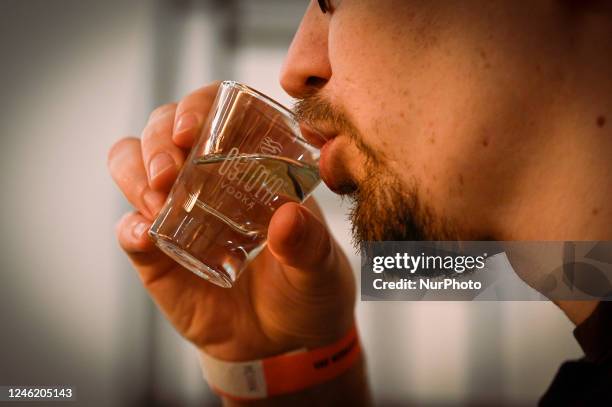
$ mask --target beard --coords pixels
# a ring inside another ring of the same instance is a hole
[[[380,163],[376,164],[370,160],[365,164],[367,177],[356,183],[358,189],[349,195],[351,202],[349,218],[352,224],[353,241],[356,247],[361,248],[366,242],[383,241],[457,240],[454,230],[450,223],[435,215],[433,210],[421,201],[416,181],[407,186],[400,182],[400,178],[394,174]]]
[[[356,248],[361,249],[365,243],[375,241],[457,240],[452,225],[439,216],[421,200],[417,182],[413,180],[409,186],[403,183],[400,177],[389,168],[383,154],[370,146],[343,110],[331,104],[321,93],[315,92],[296,101],[294,111],[298,120],[308,123],[315,128],[317,123],[326,123],[350,138],[365,159],[365,177],[360,180],[353,180],[353,191],[346,194],[352,202],[349,216],[352,226],[353,242]]]

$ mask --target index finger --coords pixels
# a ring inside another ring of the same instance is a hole
[[[176,125],[173,132],[172,141],[181,148],[190,148],[199,134],[215,98],[220,82],[216,81],[193,92],[182,99],[177,106],[175,120]]]

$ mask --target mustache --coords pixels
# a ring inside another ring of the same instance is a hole
[[[318,123],[324,123],[331,126],[338,131],[347,130],[354,130],[354,127],[344,113],[340,109],[333,106],[329,100],[319,93],[310,93],[304,97],[296,100],[293,106],[293,110],[298,121],[302,121],[314,125]]]
[[[317,129],[317,124],[323,124],[330,127],[336,132],[347,136],[356,145],[359,150],[363,152],[367,159],[374,163],[381,164],[380,154],[377,154],[370,146],[365,143],[364,139],[355,125],[341,107],[333,105],[324,95],[319,92],[312,92],[301,98],[296,100],[293,105],[293,111],[298,121],[306,123]]]

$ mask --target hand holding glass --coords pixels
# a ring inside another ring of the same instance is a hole
[[[269,223],[275,210],[286,202],[303,202],[319,183],[318,165],[319,151],[301,136],[299,125],[290,111],[265,95],[237,82],[227,81],[222,83],[199,138],[194,145],[173,187],[165,204],[149,231],[150,236],[161,250],[192,272],[220,286],[231,287],[249,262],[265,247]]]

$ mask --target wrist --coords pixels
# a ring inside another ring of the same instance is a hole
[[[299,407],[305,406],[309,407],[323,405],[337,406],[348,405],[356,407],[368,406],[373,406],[366,373],[365,360],[365,356],[362,351],[359,358],[348,370],[337,377],[331,380],[301,391],[293,393],[271,397],[266,399],[252,400],[238,400],[221,396],[223,406],[228,407],[238,407],[242,406],[255,407],[259,406],[272,407],[282,407],[286,406]]]
[[[204,345],[195,344],[198,350],[217,359],[230,362],[241,362],[272,357],[302,349],[314,349],[326,346],[340,340],[354,327],[356,323],[353,315],[347,315],[340,318],[329,318],[324,322],[320,322],[316,324],[300,322],[290,329],[281,329],[275,324],[267,324],[255,327],[250,325],[234,329],[235,332],[248,332],[248,334],[234,335],[226,340]]]
[[[200,360],[205,379],[214,391],[223,397],[240,401],[264,399],[271,397],[295,393],[333,380],[354,366],[361,356],[361,350],[356,328],[354,324],[339,340],[321,347],[296,349],[292,351],[265,358],[245,361],[230,361],[220,359],[206,352],[200,351]]]

